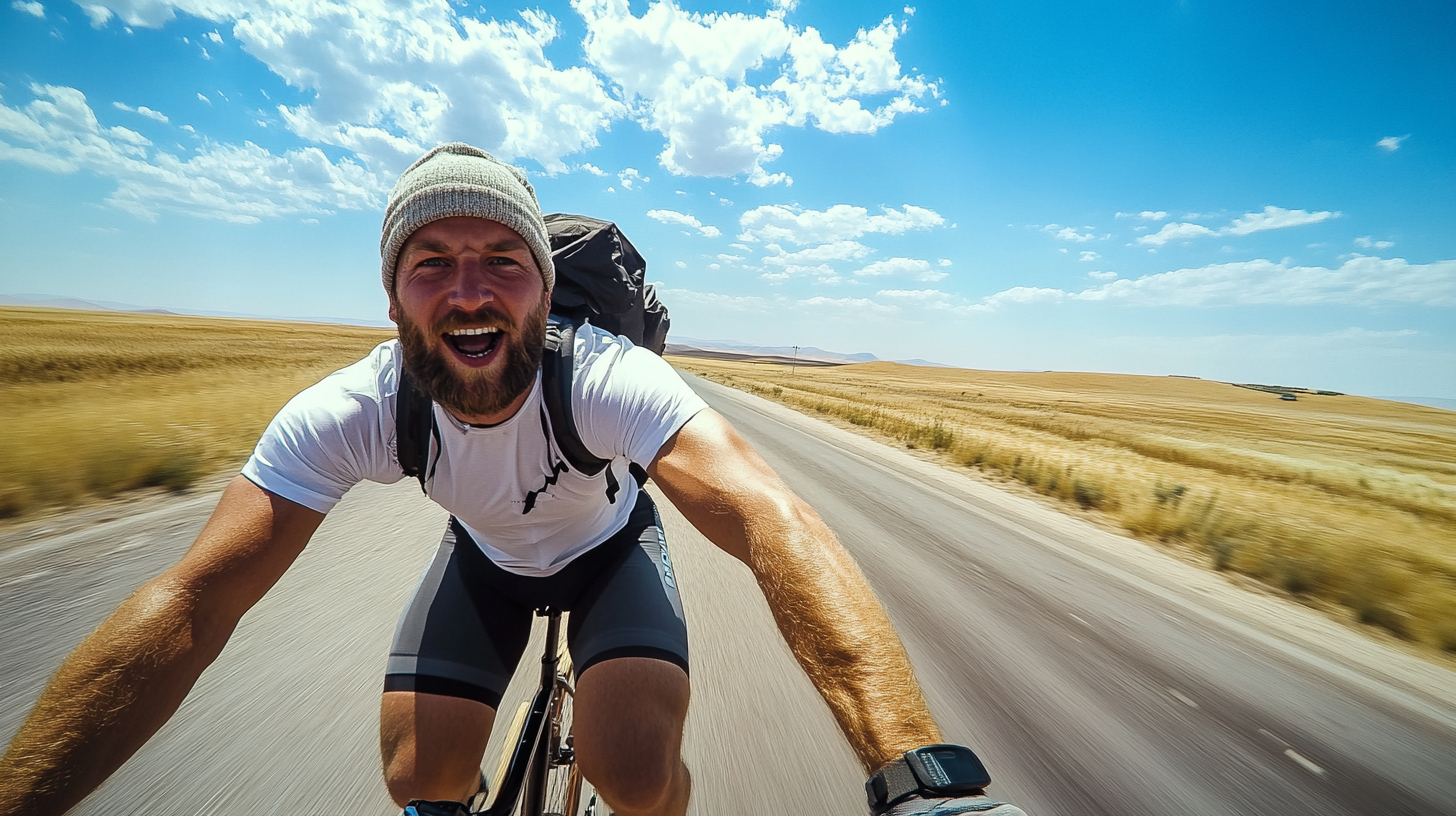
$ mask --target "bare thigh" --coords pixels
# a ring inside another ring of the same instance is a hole
[[[477,791],[481,761],[489,738],[496,711],[482,703],[464,698],[413,692],[390,691],[383,694],[380,723],[380,744],[386,783],[393,799],[402,806],[412,799],[441,800],[461,800]]]

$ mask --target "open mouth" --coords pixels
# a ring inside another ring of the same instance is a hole
[[[468,359],[479,360],[486,358],[500,345],[502,334],[498,328],[461,328],[445,333],[442,339],[459,355]]]

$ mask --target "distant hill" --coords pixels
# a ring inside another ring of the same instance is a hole
[[[870,353],[845,354],[808,346],[795,348],[784,346],[761,346],[729,340],[705,340],[671,335],[667,353],[681,354],[688,356],[709,356],[727,359],[748,358],[779,361],[786,363],[796,362],[806,365],[840,364],[876,362],[881,359]],[[912,365],[946,367],[942,364],[916,358],[892,361]]]
[[[393,327],[393,323],[386,321],[373,321],[339,317],[263,315],[213,310],[192,310],[176,311],[101,300],[89,300],[51,295],[26,293],[11,295],[0,294],[0,306],[18,306],[96,311],[114,311],[144,314],[181,315],[332,324],[372,327]]]

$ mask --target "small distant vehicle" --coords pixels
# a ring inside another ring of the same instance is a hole
[[[1284,393],[1280,395],[1280,399],[1286,401],[1296,401],[1297,399],[1296,395],[1289,393]]]

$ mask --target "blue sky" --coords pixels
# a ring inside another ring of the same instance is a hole
[[[1299,385],[1368,394],[1456,398],[1456,11],[1449,1],[1399,4],[1188,2],[741,2],[583,0],[514,6],[403,0],[386,4],[291,0],[99,0],[90,4],[15,1],[0,10],[0,294],[42,293],[184,310],[384,320],[386,301],[378,282],[378,229],[384,199],[397,172],[438,141],[469,140],[528,169],[544,208],[615,219],[644,253],[680,336],[924,358],[973,368],[1113,371]]]

